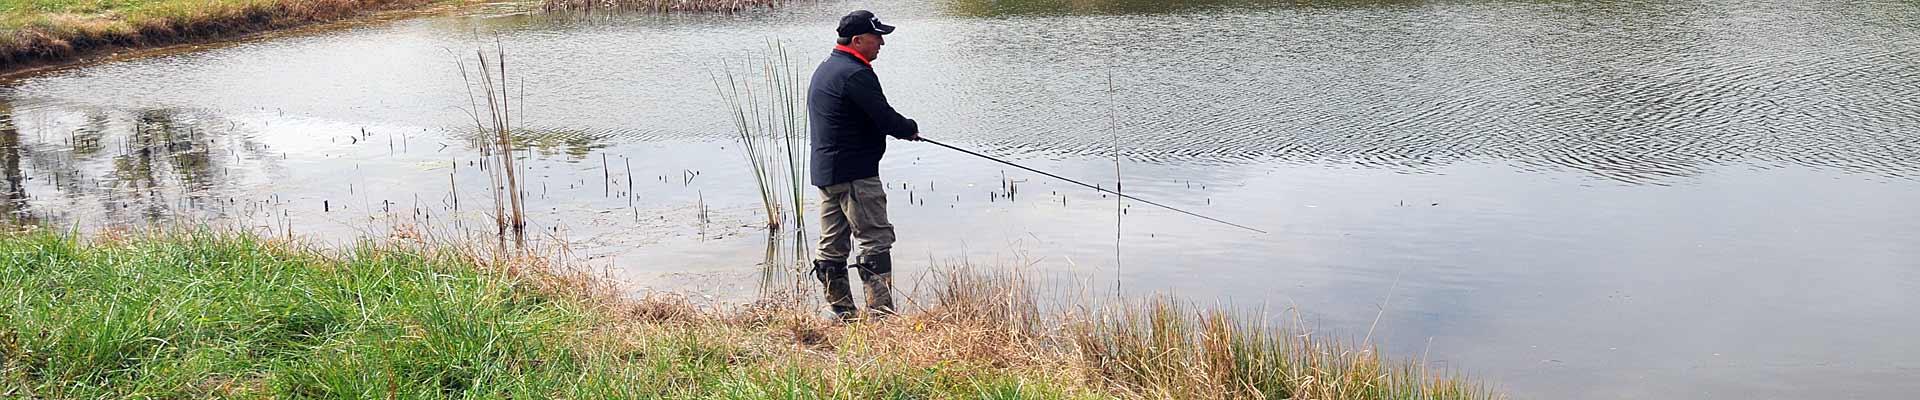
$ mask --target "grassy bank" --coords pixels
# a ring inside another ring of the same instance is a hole
[[[63,62],[103,50],[144,48],[199,41],[226,39],[252,33],[344,19],[376,12],[420,7],[433,4],[466,3],[466,0],[0,0],[0,74],[28,67]],[[734,12],[754,8],[770,8],[778,3],[774,0],[540,0],[528,1],[549,12],[611,10],[650,12]]]
[[[8,71],[27,66],[61,61],[102,49],[150,47],[200,40],[227,38],[250,33],[343,19],[372,12],[426,5],[440,0],[0,0],[0,71]]]
[[[700,310],[669,298],[623,299],[588,279],[559,274],[535,260],[487,261],[452,251],[401,244],[365,244],[349,250],[311,250],[246,235],[201,233],[83,240],[47,233],[0,235],[0,398],[843,398],[1290,398],[1347,399],[1485,398],[1489,396],[1458,380],[1425,378],[1419,366],[1379,361],[1371,352],[1342,350],[1212,312],[1189,313],[1165,302],[1043,315],[1017,277],[959,271],[941,274],[921,310],[885,322],[830,326],[810,307],[771,300],[727,310]]]

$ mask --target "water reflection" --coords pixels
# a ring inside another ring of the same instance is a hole
[[[1626,184],[1670,184],[1719,166],[1807,166],[1888,176],[1914,176],[1920,139],[1902,133],[1919,124],[1920,37],[1896,22],[1920,17],[1915,8],[1879,3],[1850,8],[1735,2],[1425,3],[1319,2],[1271,8],[1272,2],[1015,1],[888,4],[889,15],[915,23],[889,51],[885,79],[900,108],[942,129],[944,135],[1004,154],[1059,158],[1111,156],[1115,136],[1128,159],[1154,163],[1263,164],[1277,161],[1395,169],[1417,173],[1463,162],[1502,162],[1533,171],[1575,171]],[[451,49],[469,48],[474,32],[502,36],[516,77],[525,78],[538,125],[604,142],[726,138],[706,70],[763,51],[767,39],[821,44],[819,23],[843,12],[844,5],[822,2],[737,18],[612,15],[591,22],[553,16],[453,17],[377,26],[330,36],[228,48],[60,73],[23,83],[23,92],[131,109],[171,104],[233,113],[266,106],[324,119],[435,127],[465,124]],[[1204,7],[1205,40],[1195,41],[1192,15],[1168,15]],[[951,18],[1021,14],[1025,12],[1060,14],[1028,18]],[[374,58],[348,43],[381,43]],[[303,79],[265,79],[262,70]],[[574,157],[594,148],[573,144]]]
[[[22,155],[25,151],[20,143],[18,129],[13,123],[11,102],[0,97],[0,174],[6,182],[0,201],[0,211],[9,222],[17,224],[32,224],[37,222],[27,208],[27,189],[25,185],[25,176],[21,168]]]
[[[811,269],[812,253],[806,231],[770,232],[766,236],[765,255],[759,274],[758,294],[760,298],[778,298],[796,295],[804,296],[813,292]]]
[[[1089,15],[1112,14],[1149,14],[1179,12],[1210,8],[1241,8],[1268,5],[1281,5],[1293,3],[1289,1],[1259,0],[1205,0],[1173,1],[1138,0],[947,0],[943,2],[950,13],[958,16],[981,17],[996,17],[1030,15]]]
[[[955,30],[939,54],[971,62],[914,65],[910,72],[934,69],[905,82],[947,75],[973,83],[961,87],[921,85],[966,108],[932,108],[944,116],[978,126],[966,134],[1010,151],[1089,156],[1111,152],[1115,144],[1090,138],[1117,136],[1129,158],[1150,162],[1251,163],[1278,160],[1425,171],[1458,162],[1501,160],[1532,170],[1573,170],[1624,183],[1660,184],[1698,175],[1702,169],[1732,164],[1799,165],[1898,176],[1915,175],[1920,137],[1897,134],[1920,123],[1913,111],[1920,108],[1920,60],[1911,48],[1886,48],[1887,43],[1915,43],[1912,30],[1891,34],[1842,22],[1862,10],[1820,9],[1798,14],[1720,4],[1606,2],[1571,4],[1523,4],[1248,11],[1208,16],[1206,40],[1195,44],[1186,20],[1159,17],[1079,18],[979,22],[987,28]],[[1768,30],[1780,26],[1804,27],[1808,32]],[[1728,19],[1766,21],[1730,25]]]
[[[41,99],[0,96],[0,166],[5,168],[5,212],[18,222],[80,227],[88,230],[204,222],[241,227],[274,234],[301,234],[328,241],[370,236],[416,237],[423,231],[445,238],[491,237],[492,189],[480,137],[471,129],[341,122],[283,115],[280,111],[223,114],[185,108],[102,108]],[[530,127],[514,133],[528,211],[541,242],[568,241],[583,237],[600,243],[581,246],[588,252],[687,237],[718,238],[738,236],[742,229],[733,215],[705,217],[708,207],[730,212],[744,200],[722,182],[685,178],[735,161],[709,153],[636,157],[632,149],[616,150],[610,136],[584,129]],[[698,228],[681,219],[679,209],[701,206]]]
[[[177,110],[156,109],[122,112],[43,107],[20,111],[9,98],[0,109],[0,149],[3,153],[9,213],[27,220],[65,223],[94,218],[89,224],[150,223],[177,218],[217,218],[223,216],[236,179],[232,176],[237,166],[243,176],[249,167],[239,165],[241,157],[266,158],[243,136],[228,135],[190,113]],[[49,207],[35,210],[33,202]]]
[[[609,135],[602,133],[592,133],[577,129],[558,128],[554,129],[521,128],[513,131],[510,135],[517,148],[537,150],[543,156],[560,157],[571,160],[583,160],[596,151],[611,146],[608,142]],[[487,133],[474,131],[461,133],[460,137],[467,147],[465,150],[477,151],[489,141],[498,140]]]

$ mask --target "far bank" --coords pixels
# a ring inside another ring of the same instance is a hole
[[[491,2],[471,0],[138,0],[118,1],[0,0],[0,78],[40,68],[108,59],[123,54],[183,45],[237,40],[264,33],[401,12],[433,12],[448,8],[482,5]],[[526,9],[542,12],[591,12],[602,10],[657,13],[680,12],[734,12],[774,4],[766,0],[622,0],[591,2],[564,0],[510,0],[503,3],[524,5]]]

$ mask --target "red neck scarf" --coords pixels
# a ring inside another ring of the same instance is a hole
[[[871,65],[871,61],[862,55],[855,49],[847,45],[838,45],[833,49],[836,51],[844,52],[852,56],[866,65]]]

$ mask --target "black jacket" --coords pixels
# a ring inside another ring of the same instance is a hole
[[[876,75],[870,66],[850,54],[836,50],[816,69],[812,77],[808,99],[809,118],[812,153],[810,163],[812,185],[821,187],[878,176],[878,164],[885,151],[885,135],[906,138],[918,133],[917,123],[899,114],[888,103]]]

